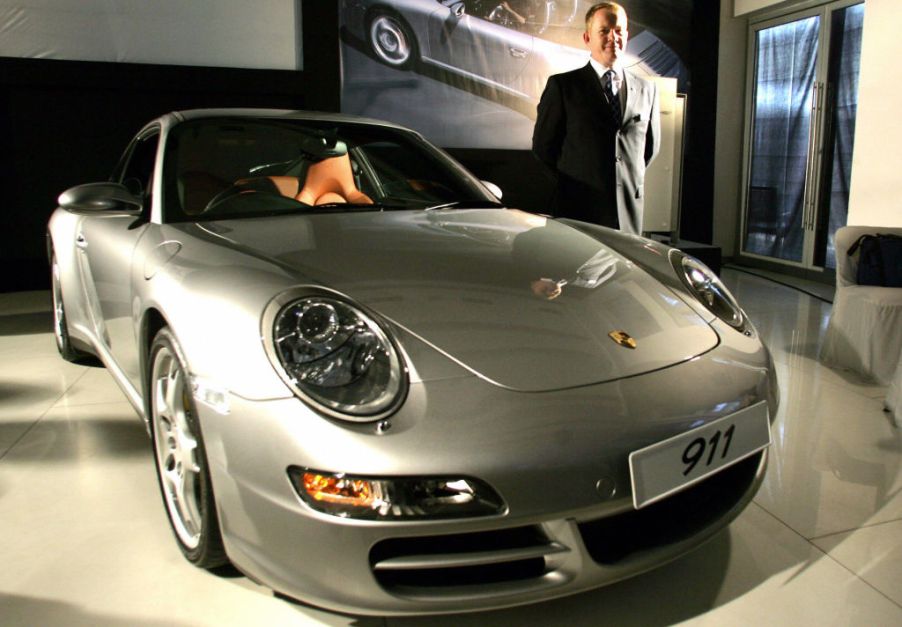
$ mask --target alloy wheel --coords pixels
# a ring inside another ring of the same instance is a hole
[[[198,460],[198,439],[194,429],[195,421],[191,419],[192,406],[187,376],[178,359],[170,347],[163,345],[155,352],[151,379],[152,411],[155,455],[166,507],[179,540],[190,550],[196,548],[200,543],[203,521],[201,502],[200,477],[202,470]]]

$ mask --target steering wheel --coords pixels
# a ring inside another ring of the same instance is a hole
[[[254,179],[247,180],[240,180],[213,196],[200,213],[202,214],[215,211],[227,204],[235,201],[234,207],[219,211],[223,214],[243,213],[249,210],[256,212],[278,209],[295,208],[306,204],[290,196],[283,195],[271,182]],[[255,199],[251,200],[252,195]]]
[[[501,4],[499,4],[491,10],[486,19],[489,21],[504,27],[513,27],[513,20],[508,10]]]
[[[200,213],[207,213],[214,210],[219,206],[236,196],[243,193],[257,193],[257,190],[250,190],[238,185],[232,185],[213,196]]]
[[[269,189],[258,181],[254,180],[243,180],[235,183],[213,196],[201,212],[202,214],[210,212],[240,196],[248,196],[254,194],[261,194],[283,198],[277,189]]]

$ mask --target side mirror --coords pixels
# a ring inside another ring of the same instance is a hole
[[[101,182],[85,184],[70,188],[61,194],[58,199],[59,206],[69,211],[94,212],[123,212],[130,215],[140,213],[143,208],[143,201],[134,195],[122,184],[110,182]]]
[[[484,180],[479,181],[499,200],[502,200],[503,193],[500,187],[496,184],[492,182]]]
[[[456,1],[449,5],[450,10],[454,16],[459,18],[463,16],[465,13],[466,6],[464,1]]]

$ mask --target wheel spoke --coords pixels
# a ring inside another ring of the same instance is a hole
[[[182,467],[173,472],[175,476],[173,481],[174,495],[174,500],[179,512],[181,521],[184,525],[186,530],[190,535],[194,535],[194,522],[189,505],[189,501],[186,495],[188,491],[186,484],[187,478]]]
[[[165,500],[173,525],[180,540],[186,547],[193,548],[198,545],[203,525],[200,484],[203,469],[199,455],[199,444],[191,414],[191,401],[185,373],[177,356],[167,348],[161,348],[155,355],[152,373],[152,417],[155,433],[155,446],[159,472]]]
[[[164,399],[169,418],[175,422],[179,420],[178,414],[180,413],[180,408],[178,402],[180,394],[180,389],[181,379],[177,364],[174,358],[170,357],[167,371],[165,375],[166,386]],[[173,426],[178,430],[178,425]]]
[[[187,472],[198,473],[200,469],[196,461],[195,452],[197,448],[197,441],[188,433],[180,430],[177,440],[177,455],[178,461]]]
[[[182,480],[180,474],[174,469],[161,471],[161,474],[167,494],[175,497],[179,494],[180,490],[179,486]],[[172,500],[176,501],[177,497]]]

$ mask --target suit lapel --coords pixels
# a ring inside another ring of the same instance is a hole
[[[586,83],[588,93],[592,94],[594,99],[593,109],[598,115],[602,116],[606,124],[613,127],[612,114],[608,113],[607,106],[607,100],[599,78],[590,62],[581,70],[581,77],[584,83]]]

